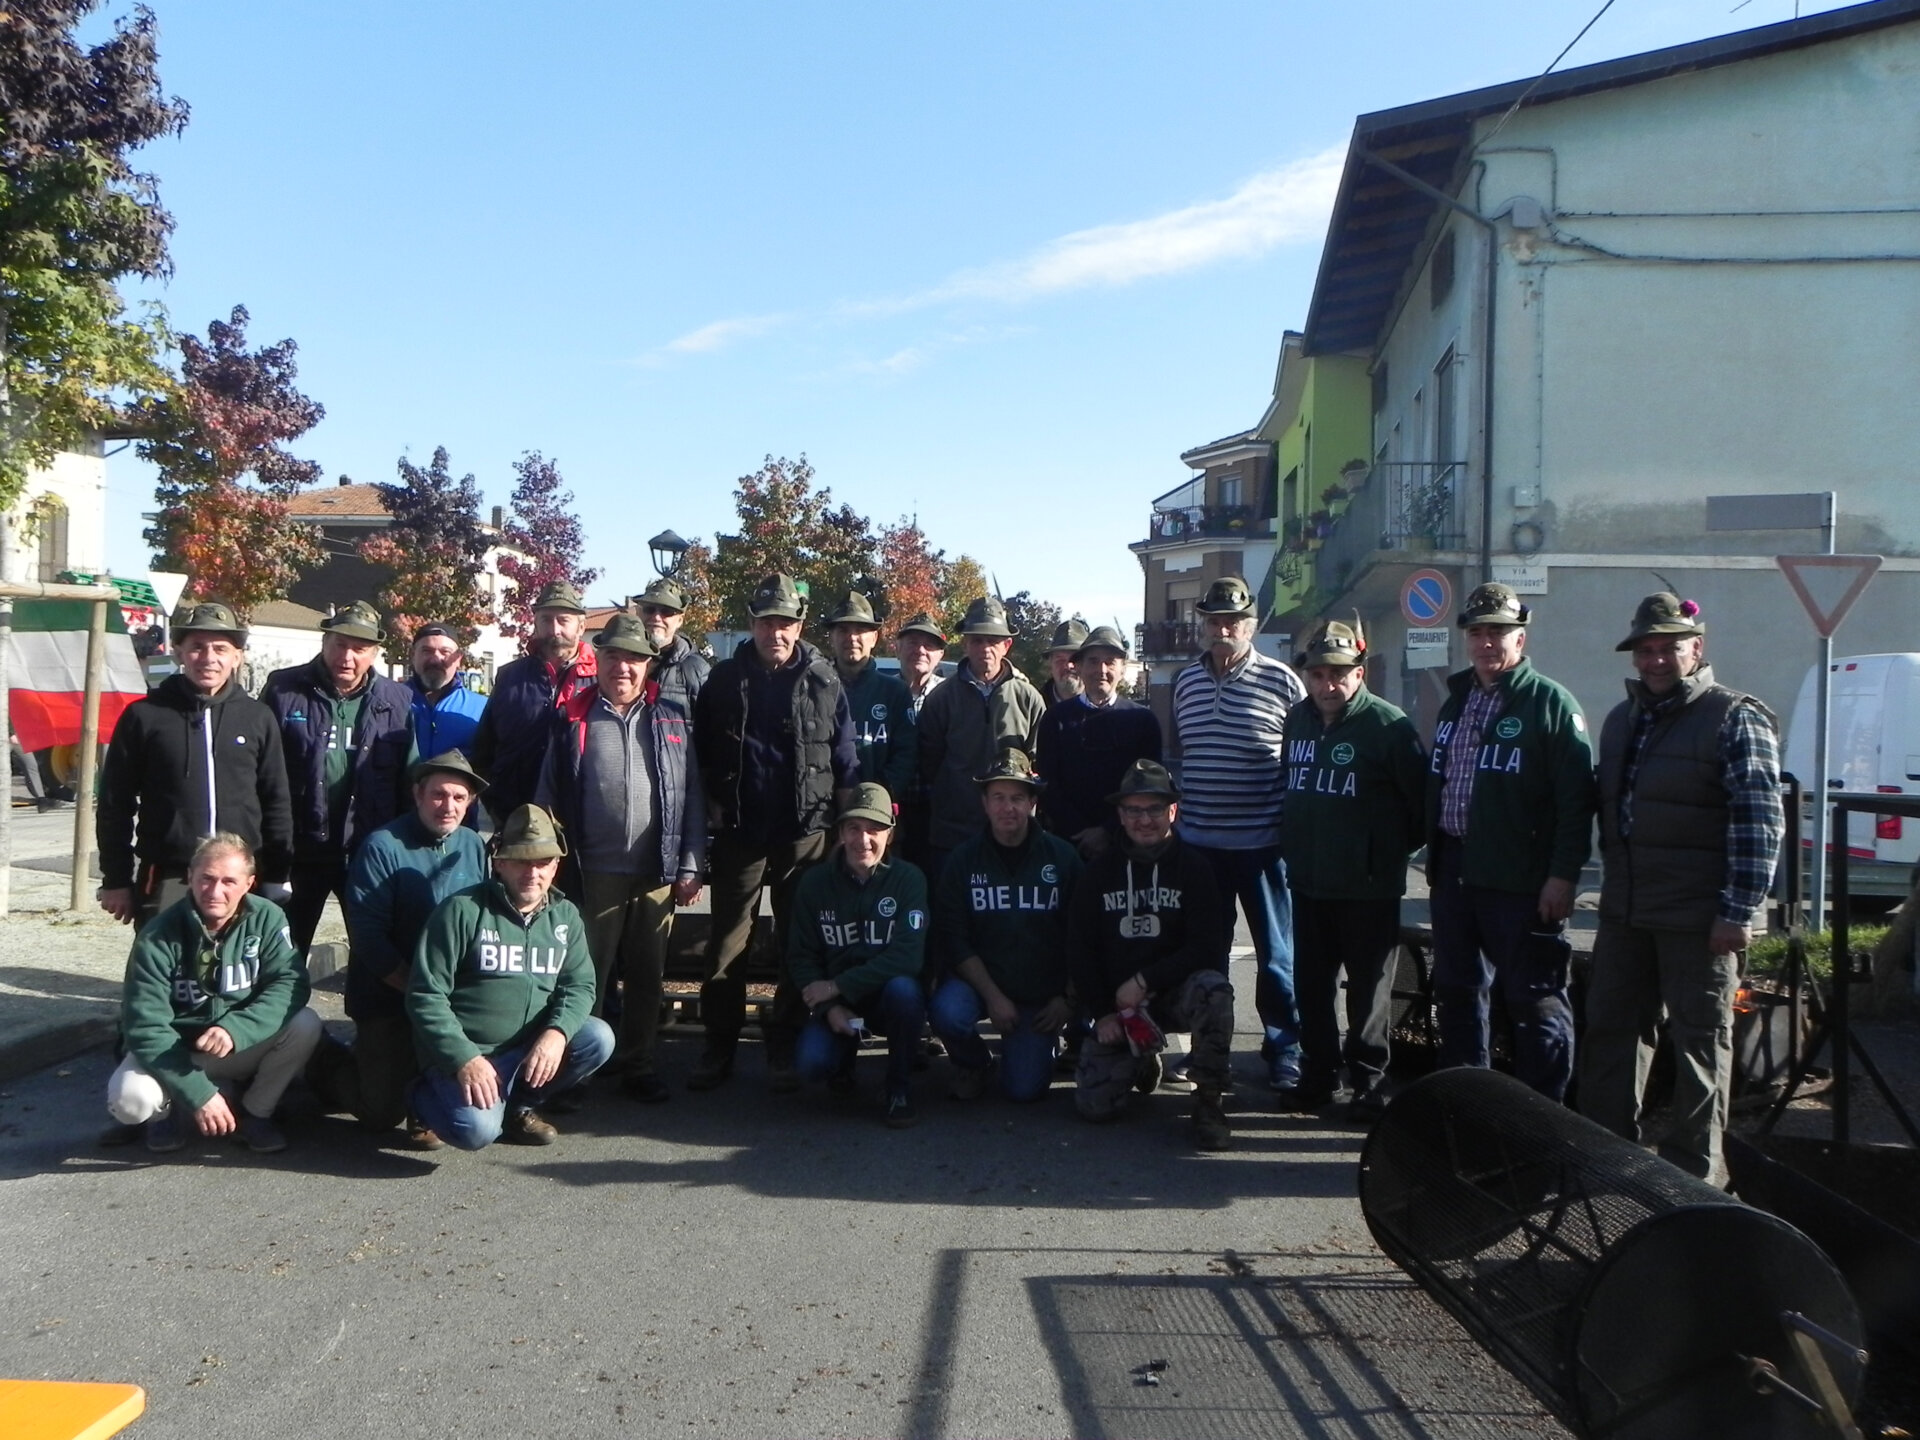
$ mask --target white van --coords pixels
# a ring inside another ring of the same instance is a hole
[[[1920,652],[1847,656],[1832,661],[1828,790],[1832,791],[1920,794]],[[1847,840],[1851,896],[1875,899],[1905,899],[1920,850],[1920,822],[1895,816],[1854,815]],[[1783,766],[1811,791],[1817,666],[1808,669],[1788,728]],[[1811,818],[1803,831],[1803,856],[1811,858]]]

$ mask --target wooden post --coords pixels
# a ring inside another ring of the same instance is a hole
[[[86,910],[91,886],[90,865],[94,826],[94,795],[101,697],[105,680],[106,600],[95,600],[91,606],[78,772],[75,801],[75,820],[70,911]]]

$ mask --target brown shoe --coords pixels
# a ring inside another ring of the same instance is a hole
[[[556,1142],[559,1134],[555,1127],[530,1108],[511,1109],[507,1114],[502,1138],[511,1143],[535,1146],[547,1146]]]
[[[415,1116],[408,1116],[406,1123],[406,1132],[408,1144],[415,1149],[425,1151],[432,1151],[444,1148],[445,1141]]]

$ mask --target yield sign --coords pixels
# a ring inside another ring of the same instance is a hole
[[[1817,636],[1830,638],[1882,564],[1883,557],[1876,555],[1802,555],[1776,555],[1776,562],[1811,619]]]

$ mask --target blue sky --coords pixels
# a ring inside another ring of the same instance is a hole
[[[810,456],[821,483],[880,523],[915,513],[938,547],[979,557],[1007,593],[1026,588],[1099,621],[1138,619],[1141,585],[1127,543],[1144,535],[1150,499],[1187,478],[1180,451],[1253,424],[1266,404],[1282,330],[1303,323],[1343,147],[1356,114],[1537,74],[1592,16],[1599,0],[1380,3],[610,4],[383,4],[150,0],[160,24],[162,78],[194,111],[185,135],[141,152],[177,222],[172,281],[152,291],[183,331],[247,305],[253,342],[298,341],[302,385],[329,413],[296,450],[357,481],[389,480],[402,453],[424,461],[439,444],[501,504],[523,451],[554,457],[575,492],[605,601],[649,579],[643,540],[664,527],[707,538],[731,527],[731,483],[767,455]],[[1564,63],[1566,67],[1791,18],[1793,0],[1618,0]],[[152,506],[152,475],[127,452],[110,462],[109,564],[120,574],[145,569],[139,512]]]

